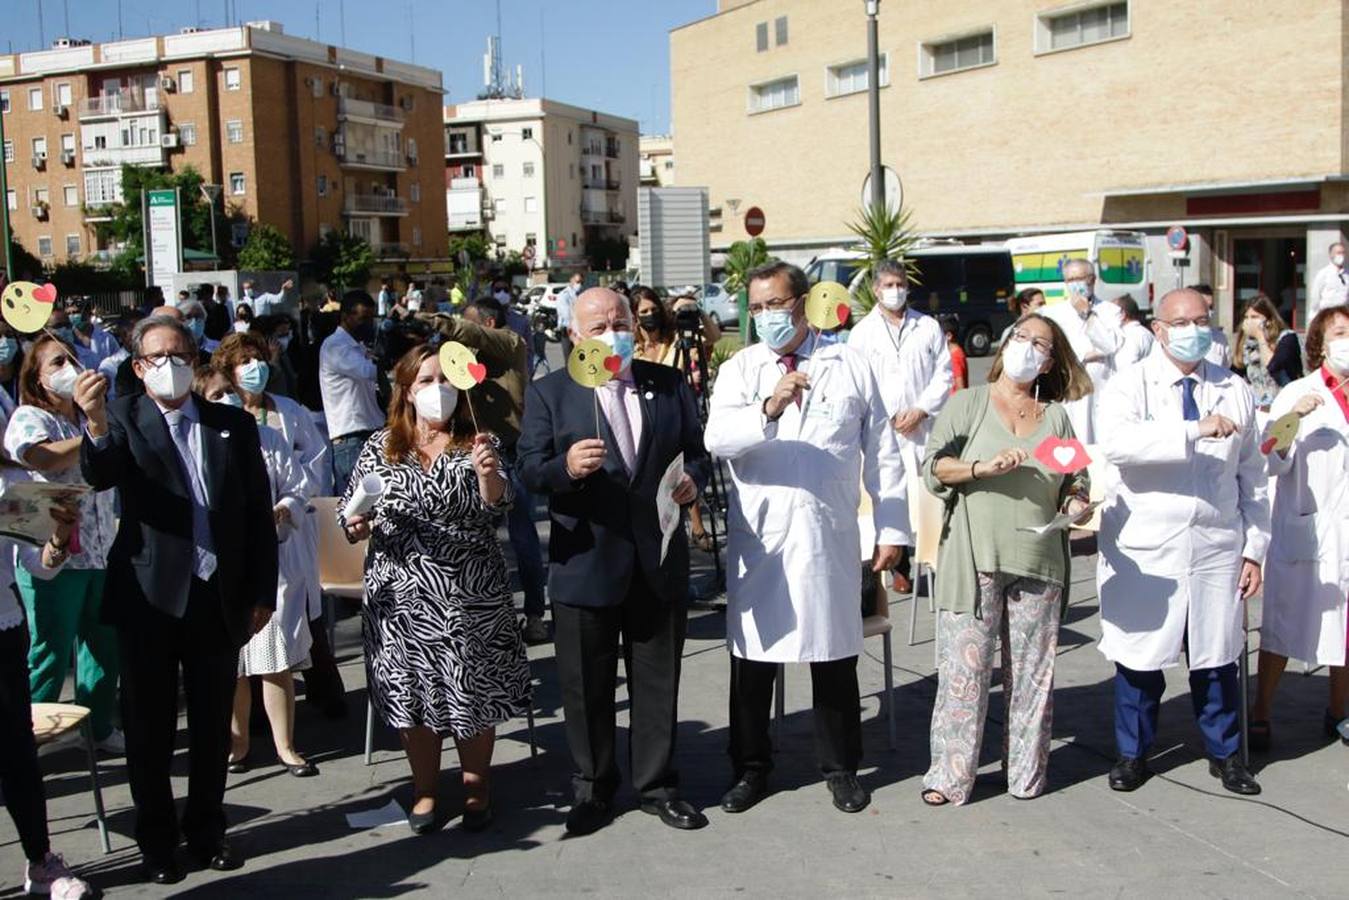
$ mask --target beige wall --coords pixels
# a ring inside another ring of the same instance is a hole
[[[1033,44],[1034,15],[1056,5],[1050,0],[969,0],[959,3],[897,3],[881,3],[880,48],[889,53],[890,85],[881,89],[883,162],[898,171],[918,229],[937,232],[1082,224],[1102,221],[1104,191],[1182,183],[1258,180],[1339,174],[1345,167],[1346,25],[1343,0],[1286,0],[1277,4],[1197,0],[1186,4],[1131,1],[1131,35],[1127,39],[1037,56]],[[866,31],[862,3],[831,0],[723,0],[724,13],[671,32],[672,114],[681,185],[708,185],[714,208],[730,197],[765,209],[769,241],[842,236],[857,207],[868,164],[866,93],[825,99],[826,66],[866,55]],[[919,45],[925,41],[990,26],[996,30],[996,65],[930,78],[918,78]],[[749,84],[798,74],[801,105],[754,115],[747,114]],[[788,15],[789,45],[754,52],[754,25]],[[728,218],[719,242],[743,238],[743,220]]]

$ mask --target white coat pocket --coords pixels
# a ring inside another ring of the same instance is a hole
[[[1319,560],[1320,554],[1316,517],[1314,513],[1289,517],[1276,522],[1274,538],[1272,542],[1271,555],[1278,560],[1284,562],[1307,562]]]

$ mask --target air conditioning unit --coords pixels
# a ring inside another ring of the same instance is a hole
[[[204,30],[195,26],[186,26],[180,28],[179,34],[184,35],[196,34]]]
[[[408,163],[411,165],[418,165],[418,155],[415,153],[409,153],[407,156]]]
[[[58,103],[52,106],[52,111],[58,118],[65,119],[68,114],[68,109],[67,105]]]
[[[45,220],[47,216],[48,210],[47,206],[42,204],[36,204],[31,207],[31,213],[33,217],[41,220]]]
[[[163,148],[177,148],[180,143],[179,134],[176,132],[166,132],[160,136],[160,146]]]
[[[402,109],[409,112],[413,110],[414,104],[414,100],[412,96],[405,96],[400,99],[399,105]]]
[[[176,89],[176,83],[174,78],[170,76],[161,76],[159,83],[160,87],[166,92],[173,93]]]
[[[41,154],[35,154],[31,160],[32,165],[35,170],[41,170],[45,167],[46,161],[46,153]]]
[[[63,150],[61,154],[61,160],[64,165],[71,166],[74,164],[76,155],[74,150]]]

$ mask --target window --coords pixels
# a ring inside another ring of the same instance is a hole
[[[51,236],[40,236],[38,239],[38,256],[45,258],[51,258],[53,254],[52,246],[53,247]]]
[[[197,141],[197,131],[194,123],[181,123],[178,127],[180,144],[187,146],[195,145]]]
[[[78,257],[81,251],[81,240],[79,234],[68,234],[65,239],[66,243],[66,255],[69,257]]]
[[[788,43],[788,19],[785,15],[774,20],[775,36],[775,46],[781,46]]]
[[[36,137],[32,139],[32,152],[34,157],[39,158],[45,158],[47,155],[47,144],[45,136],[43,137]]]
[[[92,207],[108,205],[122,200],[120,169],[102,169],[100,170],[86,170],[84,174],[84,194],[87,205]]]
[[[492,177],[495,179],[499,179],[504,177],[504,164],[493,164],[492,171]]]
[[[502,134],[499,132],[492,132],[490,136],[492,142],[500,142],[502,139]]]
[[[248,238],[249,226],[248,222],[236,222],[231,225],[231,245],[237,249],[243,247]]]
[[[1130,32],[1128,2],[1113,2],[1078,9],[1070,12],[1045,14],[1037,17],[1036,34],[1036,52],[1044,53],[1129,37]]]
[[[8,90],[0,91],[0,113],[7,114],[10,112],[10,95]]]
[[[453,155],[464,154],[468,152],[467,134],[462,132],[452,132],[449,136],[449,153]]]
[[[800,104],[798,76],[793,76],[750,87],[750,113],[756,113]]]
[[[827,72],[826,97],[841,96],[866,91],[869,85],[869,66],[866,58],[828,67]],[[881,53],[879,63],[880,74],[879,83],[881,87],[889,86],[888,53]]]
[[[473,164],[465,164],[462,168],[462,176],[466,178],[476,178],[476,166]]]
[[[12,211],[17,210],[18,204],[17,191],[14,189],[8,189],[6,193],[7,208]]]
[[[315,146],[322,148],[326,146],[327,138],[327,133],[324,127],[315,125],[313,137]]]
[[[672,160],[666,160],[663,165],[664,170],[668,171],[672,171],[674,168],[674,164]],[[884,68],[882,71],[882,80],[884,83]]]
[[[238,68],[233,67],[224,69],[225,86],[227,91],[236,91],[241,89],[241,74]]]
[[[73,133],[61,134],[61,149],[63,153],[67,152],[74,153],[76,148],[75,141],[75,137]]]
[[[761,22],[756,25],[756,52],[763,52],[769,49],[768,32],[768,22]]]
[[[13,163],[15,158],[14,142],[11,140],[5,140],[3,144],[3,160],[7,163]]]
[[[406,142],[406,150],[409,160],[415,162],[418,157],[418,152],[416,140],[415,138],[408,138]]]
[[[63,197],[64,205],[68,207],[79,206],[79,199],[78,188],[74,185],[65,185],[63,188]]]
[[[530,178],[534,177],[535,171],[535,164],[532,162],[524,162],[522,168],[523,177]]]
[[[37,111],[43,109],[43,90],[38,86],[37,88],[30,88],[28,92],[28,109],[31,111]]]
[[[523,140],[533,140],[533,127],[526,127],[522,129],[521,136]]]
[[[94,138],[94,149],[107,149],[107,135],[96,135]]]
[[[506,200],[503,198],[496,198],[494,206],[495,212],[499,214],[506,212],[507,206]]]
[[[415,182],[410,185],[410,201],[414,203],[420,202],[421,198],[421,193],[420,184]]]
[[[922,45],[920,63],[923,77],[943,74],[992,64],[996,61],[993,30]]]
[[[229,174],[229,181],[231,194],[236,195],[241,195],[245,193],[246,186],[244,173],[235,172]]]
[[[228,143],[243,143],[243,126],[241,120],[230,120],[226,122],[226,134]]]
[[[318,175],[316,187],[318,197],[322,197],[327,195],[328,185],[328,180],[326,175]]]
[[[177,74],[177,90],[181,93],[194,93],[194,74],[192,70],[179,70]]]
[[[35,188],[33,194],[35,203],[41,205],[50,206],[50,200],[49,191],[46,187]]]
[[[67,82],[61,82],[56,85],[56,97],[55,101],[57,105],[68,106],[72,105],[73,99],[71,84]]]
[[[420,247],[422,243],[422,234],[420,226],[413,226],[412,231],[412,242],[414,246]]]
[[[523,201],[524,213],[538,213],[538,207],[537,198],[532,196],[526,196]]]

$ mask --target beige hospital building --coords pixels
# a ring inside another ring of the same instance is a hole
[[[1239,300],[1257,291],[1299,300],[1349,218],[1349,71],[1345,66],[1349,5],[1343,0],[1281,0],[1277,2],[1118,0],[1057,4],[1052,0],[880,1],[882,161],[898,175],[916,227],[926,235],[978,242],[1020,235],[1107,227],[1147,232],[1155,290],[1203,280],[1215,285],[1226,324]],[[720,0],[716,13],[671,31],[672,122],[680,185],[707,185],[714,213],[713,250],[745,237],[744,212],[753,206],[764,210],[768,246],[784,257],[805,261],[825,248],[846,246],[869,166],[865,8],[862,0]],[[1192,244],[1184,270],[1168,257],[1162,235],[1173,224],[1187,228]]]

